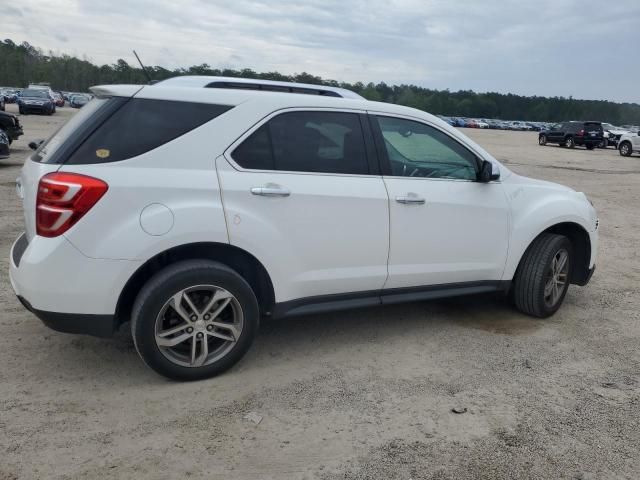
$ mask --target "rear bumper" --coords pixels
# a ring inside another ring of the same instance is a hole
[[[24,307],[31,312],[42,321],[45,325],[53,330],[65,333],[80,334],[85,334],[100,337],[109,337],[114,333],[117,327],[114,315],[76,314],[53,312],[34,309],[29,302],[19,295],[17,297]]]
[[[10,254],[10,280],[14,291],[23,305],[52,329],[70,333],[81,333],[99,336],[107,336],[113,333],[116,327],[116,307],[122,287],[139,266],[141,262],[122,260],[105,260],[86,257],[75,248],[64,236],[53,238],[34,237],[31,242],[27,241],[26,235],[22,234],[13,245]]]

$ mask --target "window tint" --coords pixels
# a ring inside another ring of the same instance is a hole
[[[327,173],[356,174],[369,174],[363,134],[358,114],[326,112],[289,112],[274,117],[245,140],[232,154],[235,161],[244,168],[251,169]]]
[[[230,109],[230,106],[135,98],[128,101],[105,121],[88,137],[72,155],[66,163],[71,164],[88,164],[114,162],[134,157],[156,148],[200,126]]]
[[[391,166],[391,175],[398,176],[475,180],[477,176],[477,160],[474,154],[465,147],[441,131],[421,123],[403,119],[387,117],[377,117]]]

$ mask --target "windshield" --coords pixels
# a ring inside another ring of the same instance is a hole
[[[44,98],[48,98],[48,93],[44,90],[27,89],[23,91],[22,96],[25,97],[33,97]]]

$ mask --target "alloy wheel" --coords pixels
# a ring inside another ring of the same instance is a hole
[[[243,312],[239,302],[233,294],[223,288],[213,285],[198,285],[181,290],[166,301],[156,318],[155,327],[155,341],[161,353],[174,364],[186,367],[200,367],[212,364],[223,357],[231,351],[240,337],[244,324]]]
[[[554,256],[551,262],[544,290],[544,300],[547,307],[552,308],[556,305],[561,298],[568,283],[569,259],[569,252],[565,249],[560,249]]]

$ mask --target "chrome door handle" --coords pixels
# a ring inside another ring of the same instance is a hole
[[[410,195],[404,196],[397,196],[396,198],[396,202],[403,204],[425,204],[425,199],[420,197],[414,194],[414,195],[408,194]]]
[[[286,197],[290,196],[291,192],[287,189],[282,188],[280,187],[264,186],[262,187],[254,187],[250,189],[251,193],[254,195],[264,196],[271,197]]]

